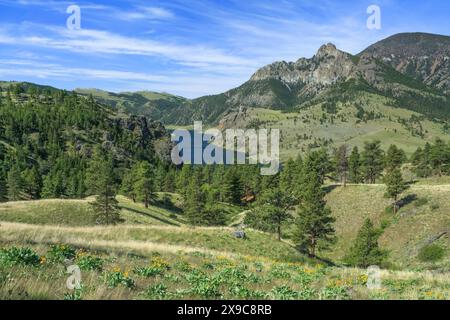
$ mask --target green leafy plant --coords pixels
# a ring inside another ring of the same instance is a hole
[[[144,292],[144,296],[149,299],[158,300],[162,300],[166,298],[168,293],[167,291],[168,287],[163,284],[157,284],[155,285],[150,287]]]
[[[111,288],[115,288],[121,285],[129,289],[131,289],[135,288],[135,281],[129,277],[127,272],[121,272],[120,270],[116,269],[108,272],[104,272],[103,277],[104,282]]]
[[[271,290],[269,294],[270,298],[277,300],[294,300],[298,298],[298,293],[289,287],[284,285],[285,286],[279,286],[275,287]]]
[[[41,260],[39,256],[32,249],[28,248],[21,248],[13,247],[9,249],[4,249],[0,250],[0,262],[7,265],[31,265],[35,266],[39,265]]]
[[[60,263],[67,259],[71,260],[75,258],[76,256],[76,249],[68,245],[63,244],[59,244],[57,245],[52,245],[47,253],[48,259],[52,262]]]
[[[77,256],[76,262],[80,269],[86,271],[101,271],[103,267],[103,262],[101,258],[90,255],[80,255],[82,256]]]
[[[73,301],[82,300],[83,290],[84,292],[84,287],[82,286],[81,288],[73,290],[74,291],[64,294],[64,295],[63,299],[69,301]]]

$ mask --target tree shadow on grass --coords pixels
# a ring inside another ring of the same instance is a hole
[[[180,224],[175,223],[171,221],[165,219],[149,213],[132,208],[122,205],[118,206],[122,209],[124,209],[143,216],[149,217],[164,223],[174,226],[180,226]]]
[[[417,195],[415,194],[410,194],[400,200],[399,202],[398,200],[398,205],[399,209],[400,209],[412,203],[418,199]]]
[[[326,194],[328,194],[335,190],[336,188],[341,187],[341,185],[335,184],[331,185],[329,185],[324,187],[323,190],[324,190]]]

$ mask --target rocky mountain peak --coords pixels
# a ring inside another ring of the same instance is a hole
[[[340,53],[341,53],[334,44],[330,43],[327,44],[323,45],[319,48],[319,49],[315,57],[320,58],[327,56],[335,56]]]
[[[356,67],[352,60],[352,56],[345,52],[338,50],[334,44],[329,43],[320,47],[316,55],[310,59],[302,58],[295,62],[276,62],[260,69],[252,76],[251,81],[261,81],[271,79],[278,80],[289,86],[295,85],[299,86],[310,85],[330,85],[340,80],[344,80],[351,76]]]

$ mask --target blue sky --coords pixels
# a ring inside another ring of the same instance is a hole
[[[372,43],[399,32],[426,32],[450,35],[450,2],[441,0],[376,0],[281,0],[277,1],[261,0],[218,0],[112,1],[0,0],[0,79],[34,82],[67,89],[82,88],[97,88],[116,92],[144,90],[169,92],[191,98],[209,94],[220,93],[242,84],[260,67],[278,60],[294,61],[302,57],[311,57],[323,43],[332,42],[345,51],[356,54]],[[381,8],[382,30],[369,30],[366,26],[368,5],[376,4]],[[74,4],[81,7],[81,30],[70,30],[66,27],[67,7]]]

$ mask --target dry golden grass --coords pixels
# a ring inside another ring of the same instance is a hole
[[[365,219],[369,218],[379,227],[383,223],[387,225],[379,242],[383,249],[389,250],[392,263],[401,267],[412,266],[418,263],[417,258],[418,250],[431,238],[443,232],[450,230],[450,185],[446,184],[429,185],[423,184],[412,185],[401,197],[412,197],[412,200],[404,205],[396,216],[386,211],[387,207],[391,205],[391,200],[384,197],[386,187],[381,184],[374,185],[350,185],[345,188],[338,186],[327,195],[328,204],[337,220],[335,224],[338,241],[330,254],[331,259],[342,259],[348,251]],[[439,241],[445,248],[450,248],[448,236]],[[417,205],[419,198],[428,200],[424,205]],[[446,261],[450,261],[448,255]]]
[[[0,222],[0,241],[11,243],[24,243],[53,244],[64,243],[82,247],[86,246],[90,248],[116,251],[144,253],[159,252],[166,252],[171,253],[184,252],[188,253],[199,252],[216,256],[233,256],[242,255],[266,258],[295,260],[303,258],[288,243],[275,241],[274,237],[259,231],[247,230],[248,240],[237,239],[232,236],[233,228],[182,227],[166,226],[134,226],[134,225],[83,227],[44,226],[5,222]]]

